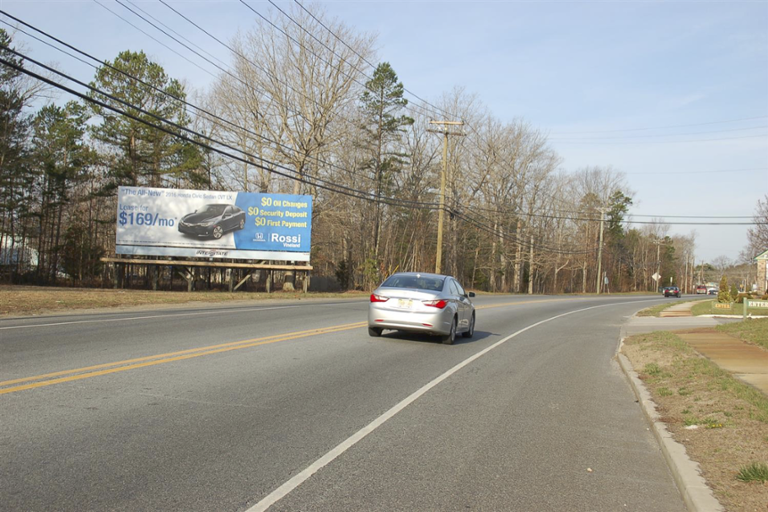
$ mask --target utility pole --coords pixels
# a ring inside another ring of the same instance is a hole
[[[602,260],[603,238],[604,223],[605,217],[605,213],[610,209],[605,207],[601,207],[597,209],[601,212],[600,225],[599,242],[598,251],[598,259],[597,280],[596,293],[599,294],[601,293],[602,284],[601,281],[603,277],[602,274]]]
[[[661,264],[660,257],[660,247],[666,242],[663,240],[658,240],[651,242],[654,243],[657,247],[657,275],[659,275],[659,279],[657,282],[658,286],[662,284],[661,279],[660,268]],[[656,291],[658,292],[658,288]]]
[[[448,135],[463,136],[463,133],[447,131],[449,126],[463,126],[463,121],[430,121],[429,124],[438,125],[443,126],[442,130],[434,130],[428,129],[427,131],[433,133],[442,133],[444,137],[443,142],[443,160],[439,199],[438,227],[436,256],[435,273],[440,274],[442,265],[442,249],[443,227],[445,196],[445,191],[447,168],[447,157]]]

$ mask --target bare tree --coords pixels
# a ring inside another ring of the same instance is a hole
[[[748,246],[747,251],[750,256],[750,260],[768,249],[768,193],[763,199],[758,201],[753,219],[756,225],[747,230]]]

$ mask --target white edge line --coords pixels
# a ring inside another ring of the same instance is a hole
[[[545,323],[573,314],[597,308],[633,303],[642,301],[630,301],[626,302],[600,305],[567,312],[538,322],[519,330],[459,363],[413,393],[341,443],[283,484],[246,511],[247,512],[265,512],[271,506],[286,496],[306,481],[315,473],[333,461],[353,446],[430,390],[469,364],[516,336]]]

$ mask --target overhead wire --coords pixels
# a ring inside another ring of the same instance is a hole
[[[668,129],[702,126],[717,124],[723,124],[763,119],[767,119],[768,115],[762,115],[764,116],[759,116],[721,121],[715,121],[699,123],[675,125],[658,127],[638,128],[607,130],[568,132],[557,132],[549,135],[566,135],[577,134],[600,133],[615,133],[637,131],[657,130]]]
[[[233,159],[252,164],[244,159],[215,147],[190,138],[160,125],[156,125],[106,103],[93,98],[44,77],[4,59],[0,58],[0,62],[17,70],[55,87],[57,87],[86,101],[93,103],[182,139]],[[409,203],[413,204],[416,202],[400,201],[393,201],[389,198],[373,197],[366,192],[363,196],[340,190],[331,186],[323,185],[301,177],[290,176],[275,170],[256,165],[270,172],[303,182],[322,189],[370,201],[399,206]],[[470,223],[479,229],[509,239],[508,235],[476,220],[461,212],[448,212],[470,222]],[[533,248],[550,253],[571,254],[588,254],[594,251],[566,251],[543,244],[533,244]],[[13,50],[7,49],[11,52],[35,64],[69,79],[80,85],[95,89],[63,73],[59,72]],[[212,139],[157,116],[152,116],[178,129],[183,129],[189,133],[213,141]],[[97,91],[98,93],[148,115],[153,115],[127,102],[113,97],[101,91]],[[513,241],[519,244],[531,247],[529,243],[514,236]],[[223,144],[221,145],[230,149],[239,150]],[[217,140],[216,144],[222,144]]]
[[[294,2],[337,40],[354,53],[373,69],[376,69],[377,66],[372,63],[346,42],[332,30],[328,27],[300,2],[298,0],[294,0]],[[447,112],[425,100],[408,89],[404,87],[403,90],[410,95],[426,105],[427,105],[436,111],[446,114]],[[429,113],[428,109],[420,106],[423,113]]]
[[[135,25],[117,13],[101,3],[97,0],[93,0],[93,2],[99,5],[106,10],[144,34],[151,39],[161,45],[199,69],[215,78],[215,74],[201,66],[157,39],[145,31]]]
[[[215,114],[184,99],[174,96],[168,92],[144,81],[125,71],[95,57],[39,29],[28,23],[0,10],[0,13],[27,27],[88,58],[128,78],[161,94],[171,97],[175,100],[179,101],[212,119],[214,124],[224,127],[214,121],[219,121],[226,124],[235,129],[242,131],[287,151],[295,151],[295,149],[233,122]],[[62,49],[27,32],[20,28],[15,29],[32,38],[93,68],[98,69],[95,65],[67,52]],[[347,170],[337,165],[324,161],[317,157],[310,157],[312,161],[340,170]],[[361,176],[366,179],[373,180],[373,178],[366,175]],[[4,24],[11,26],[6,21],[0,20]]]
[[[235,158],[237,157],[234,157],[231,155],[225,153],[227,156]],[[253,165],[253,163],[251,162],[245,162],[250,164]],[[338,192],[338,191],[330,189],[329,187],[328,190],[330,190]],[[172,132],[170,132],[168,133],[173,133],[175,135],[179,135]],[[476,224],[478,223],[476,221],[472,221]],[[267,169],[265,170],[272,171],[271,169]],[[237,149],[235,148],[231,148],[230,146],[230,149]],[[196,141],[191,141],[190,139],[190,142],[194,142]],[[319,187],[322,188],[327,188],[325,187]],[[151,38],[154,40],[157,40],[153,38]],[[311,184],[313,183],[309,182],[307,182]],[[369,200],[371,199],[367,198],[365,198]],[[588,219],[590,220],[595,220],[593,219]],[[225,147],[229,147],[227,146],[225,145]],[[290,179],[294,179],[296,178],[292,178]],[[122,16],[121,19],[123,19]],[[131,25],[133,26],[132,23]],[[82,59],[77,59],[80,60]],[[397,203],[400,204],[402,203]],[[576,219],[571,219],[574,220]],[[586,220],[587,220],[587,219],[583,219]],[[650,223],[653,224],[655,223]],[[69,53],[68,55],[70,55]],[[76,56],[75,58],[77,58]],[[253,156],[252,154],[251,156]],[[162,1],[163,0],[161,0],[161,1]],[[97,3],[98,3],[98,2],[97,1]],[[119,3],[119,2],[118,1],[118,3]],[[297,1],[297,3],[298,3],[298,2]],[[122,5],[122,4],[121,3],[121,5]],[[130,24],[130,23],[129,22],[129,24]],[[143,31],[142,30],[142,32],[143,32]],[[150,35],[150,37],[151,37],[151,36]],[[39,40],[39,39],[38,38],[38,40]],[[66,52],[65,51],[65,53],[66,53]],[[359,83],[359,82],[358,81],[358,83]],[[198,135],[199,135],[199,134],[198,133]],[[211,140],[212,140],[212,139],[211,138]],[[218,144],[218,141],[217,142]],[[258,167],[258,166],[257,165],[257,167]],[[263,168],[263,167],[262,166],[262,168]],[[278,174],[279,174],[279,173],[278,172]],[[310,177],[311,177],[311,176],[310,175]],[[390,204],[391,204],[391,203],[390,202]]]
[[[297,0],[292,0],[316,21],[322,27],[330,33],[334,37],[359,57],[372,68],[376,70],[376,66],[363,56],[361,55],[353,48],[348,44],[332,30],[329,28],[308,9],[303,4]],[[404,87],[403,90],[421,102],[431,107],[435,110],[444,114],[447,114],[447,112],[436,106]]]
[[[720,130],[695,132],[689,133],[665,134],[655,135],[657,134],[645,135],[615,136],[607,137],[582,137],[584,138],[573,137],[563,138],[550,136],[547,140],[558,141],[591,141],[602,140],[625,139],[651,138],[668,137],[678,137],[708,134],[741,131],[768,129],[768,125],[750,127]]]
[[[205,60],[227,75],[244,85],[248,90],[261,92],[259,93],[270,96],[272,95],[255,87],[221,66],[210,60],[169,34],[164,30],[158,27],[153,23],[149,21],[144,17],[122,3],[121,0],[114,0],[119,4],[147,23],[157,30],[184,47],[199,57]],[[299,94],[319,108],[319,105],[315,99],[308,96],[302,91],[297,89],[273,74],[269,75],[280,83]],[[306,122],[310,122],[303,113],[289,108],[288,110],[305,120]],[[249,60],[250,63],[255,66],[263,72],[269,74],[266,70]],[[125,21],[125,19],[116,14],[119,17]],[[94,0],[97,4],[99,0]],[[158,39],[151,38],[156,41]],[[170,8],[166,3],[165,5]],[[130,26],[136,26],[132,24]],[[142,32],[146,34],[143,30]]]
[[[213,59],[218,60],[218,58],[197,44],[164,23],[140,7],[130,0],[124,0],[128,3],[151,19],[176,35],[202,52],[206,54]],[[173,10],[173,8],[167,5],[163,0],[159,0],[160,2]]]
[[[349,49],[354,52],[370,66],[375,67],[374,65],[357,52],[348,44],[320,21],[307,9],[297,0],[293,1],[298,5],[308,14],[332,35]],[[317,38],[276,5],[272,0],[267,0],[294,23],[314,38],[319,41]],[[685,225],[745,225],[745,223],[674,223]],[[573,218],[558,216],[532,215],[538,217],[560,219],[582,220],[591,221],[596,219],[582,218]],[[736,120],[722,121],[724,123],[760,119],[768,118],[768,116],[758,116],[756,117]],[[758,127],[733,129],[724,131],[742,131],[746,130],[768,128],[768,125]],[[625,223],[632,224],[656,224],[656,222],[650,222],[626,220]],[[713,132],[699,132],[692,134],[705,133],[719,133],[723,131],[715,131]],[[479,136],[474,127],[468,126],[474,133]],[[716,124],[721,122],[713,123],[701,123],[698,125]],[[651,134],[637,137],[652,137]],[[748,217],[733,217],[736,218],[750,218]],[[689,134],[679,134],[683,136]],[[547,138],[548,142],[551,139]],[[243,0],[240,1],[245,4]],[[689,217],[693,218],[699,217]]]
[[[152,117],[177,129],[252,158],[266,162],[277,168],[284,169],[299,176],[294,176],[231,154],[217,148],[181,134],[163,126],[154,124],[108,104],[97,100],[24,68],[13,64],[5,59],[0,59],[1,63],[55,87],[59,88],[84,100],[98,105],[152,127],[228,157],[236,159],[280,176],[323,189],[361,199],[397,206],[417,206],[433,209],[439,205],[431,203],[396,199],[374,195],[370,192],[359,190],[306,174],[302,174],[276,163],[267,161],[252,154],[190,129],[168,120],[87,84],[10,48],[5,48],[5,50],[21,58],[105,97],[122,104],[131,109]]]
[[[708,139],[696,139],[673,141],[648,141],[626,142],[605,142],[593,141],[559,140],[558,144],[571,144],[608,145],[621,145],[644,144],[681,144],[692,143],[709,142],[733,140],[738,140],[760,138],[764,138],[768,140],[768,134],[761,135],[734,137],[712,138]]]

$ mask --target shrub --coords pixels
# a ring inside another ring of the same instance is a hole
[[[718,295],[718,302],[723,303],[728,303],[732,301],[732,298],[729,290],[727,278],[724,274],[720,281]]]

